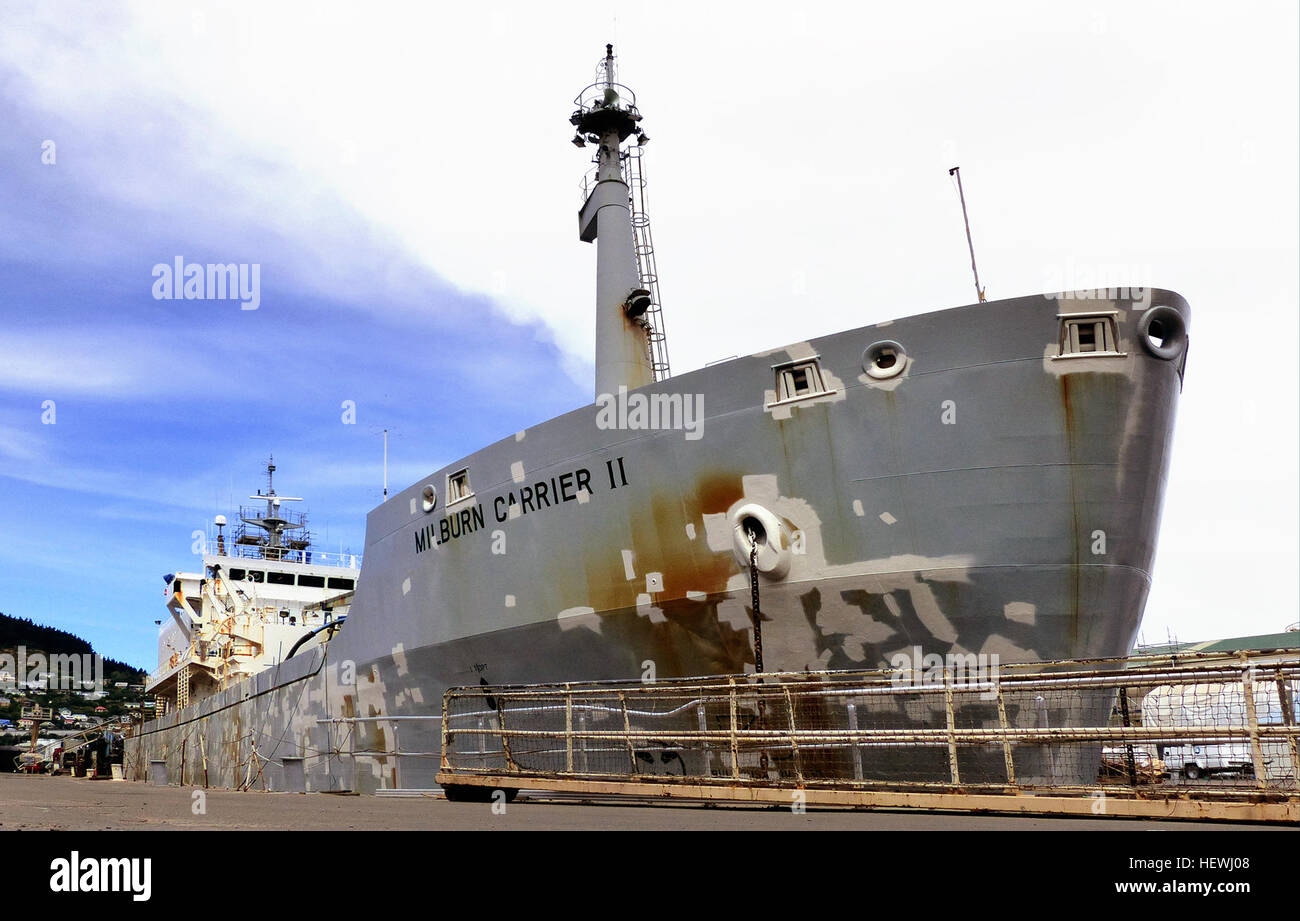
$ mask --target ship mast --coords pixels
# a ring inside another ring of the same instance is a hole
[[[653,254],[643,209],[636,213],[645,230],[639,236],[634,228],[633,197],[623,165],[635,166],[634,185],[643,193],[644,183],[637,158],[621,148],[628,137],[635,137],[637,151],[648,139],[638,125],[642,118],[631,90],[616,82],[613,46],[607,43],[599,80],[578,95],[570,122],[577,129],[572,142],[577,146],[596,145],[595,180],[579,213],[579,237],[585,242],[597,242],[595,395],[614,394],[621,386],[632,390],[668,376],[666,350],[657,300],[657,281],[653,273]]]
[[[286,532],[302,529],[307,524],[301,515],[280,509],[281,502],[300,502],[303,498],[277,495],[273,485],[273,475],[276,469],[272,456],[267,465],[268,488],[265,495],[260,491],[249,499],[266,500],[265,515],[255,518],[253,509],[241,508],[240,518],[244,523],[263,529],[266,533],[263,554],[266,559],[281,559],[286,548],[301,549],[296,544],[307,545],[307,538],[292,539],[288,546],[285,542]]]

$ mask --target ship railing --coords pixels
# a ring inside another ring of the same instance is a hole
[[[145,684],[146,688],[153,688],[166,677],[169,672],[176,666],[168,662],[168,664],[160,666],[148,675]]]
[[[146,688],[153,688],[172,673],[178,671],[181,666],[194,663],[215,665],[215,661],[219,658],[219,650],[215,647],[209,648],[203,656],[198,655],[192,642],[190,646],[185,652],[175,653],[166,664],[160,666],[148,675],[145,684]]]
[[[594,189],[598,181],[599,167],[592,165],[583,175],[579,182],[579,187],[581,199],[581,203],[585,203]]]
[[[310,547],[303,549],[292,549],[285,547],[271,548],[261,544],[240,544],[233,540],[230,534],[223,535],[219,542],[216,530],[210,530],[202,546],[202,555],[222,555],[234,559],[277,561],[357,569],[361,568],[364,555],[343,551],[325,551]]]
[[[623,84],[600,81],[584,88],[575,98],[573,103],[578,113],[586,114],[603,109],[614,109],[638,115],[635,94],[632,90]]]
[[[167,673],[171,670],[171,666],[160,666],[148,675],[145,682],[146,688],[153,688],[166,677]]]
[[[603,682],[450,689],[444,697],[442,783],[489,781],[528,787],[530,780],[614,781],[622,783],[786,784],[800,786],[1091,793],[1115,789],[1199,797],[1232,794],[1296,797],[1300,758],[1296,711],[1300,671],[1293,652],[1288,661],[1260,654],[1234,660],[1188,657],[1085,663],[1060,662],[1006,667],[991,675],[962,675],[947,665],[934,675],[899,671],[750,674],[657,682]]]

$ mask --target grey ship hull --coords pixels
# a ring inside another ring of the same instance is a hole
[[[437,752],[436,721],[382,722],[377,716],[436,716],[448,686],[729,673],[754,669],[749,578],[732,551],[732,514],[745,502],[768,508],[800,537],[785,577],[762,579],[763,647],[766,670],[878,667],[900,652],[996,654],[1004,662],[1125,655],[1131,648],[1149,590],[1183,357],[1161,358],[1143,346],[1142,307],[1127,299],[1053,299],[1035,296],[952,309],[867,327],[702,369],[636,392],[703,395],[704,420],[697,440],[678,430],[609,430],[597,425],[597,406],[577,410],[485,448],[397,494],[368,516],[365,562],[347,625],[337,638],[235,688],[146,725],[132,745],[137,762],[164,759],[175,782],[186,751],[192,781],[202,735],[211,784],[284,788],[283,759],[303,757],[311,790],[432,786],[436,758],[386,756],[398,725],[402,752]],[[1060,313],[1116,310],[1117,354],[1060,360]],[[816,355],[830,394],[774,407],[773,365]],[[901,376],[878,382],[864,373],[863,349],[884,338],[902,344],[908,360]],[[467,468],[474,496],[444,510],[446,475]],[[1181,296],[1156,289],[1150,302],[1190,314]],[[436,485],[439,504],[426,513],[422,491]],[[588,492],[575,495],[580,470],[587,471]]]

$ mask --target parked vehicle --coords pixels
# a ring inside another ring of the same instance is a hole
[[[1180,774],[1189,781],[1216,774],[1233,774],[1243,776],[1254,776],[1254,764],[1249,744],[1228,743],[1209,745],[1180,745],[1162,746],[1162,758],[1169,767],[1171,774]]]
[[[1142,705],[1142,722],[1144,726],[1198,729],[1246,727],[1249,721],[1243,684],[1236,682],[1216,682],[1181,686],[1160,685],[1145,696]],[[1251,743],[1238,737],[1221,742],[1194,740],[1154,745],[1154,756],[1165,762],[1172,778],[1193,780],[1217,774],[1255,775]],[[1294,779],[1296,771],[1286,742],[1266,739],[1260,745],[1266,780]],[[1263,726],[1284,724],[1279,688],[1276,682],[1261,682],[1254,684],[1254,703],[1258,724]],[[1289,689],[1291,700],[1297,700],[1298,682],[1292,682]]]
[[[1140,745],[1125,746],[1118,745],[1104,747],[1098,780],[1129,782],[1128,756],[1131,749],[1133,760],[1133,765],[1137,783],[1142,784],[1158,783],[1168,775],[1165,761],[1153,756],[1149,749]]]

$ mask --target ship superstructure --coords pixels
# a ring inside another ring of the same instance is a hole
[[[596,170],[579,214],[579,239],[596,243],[596,402],[506,437],[398,490],[368,514],[364,566],[346,624],[329,643],[314,645],[198,703],[143,727],[136,755],[180,766],[177,747],[197,733],[224,784],[258,782],[278,790],[299,770],[309,790],[433,786],[440,703],[447,687],[744,673],[756,669],[759,641],[767,671],[866,669],[962,656],[1024,663],[1127,655],[1147,598],[1188,342],[1189,305],[1176,292],[1155,288],[1057,292],[969,304],[803,340],[670,377],[649,236],[638,232],[644,212],[641,115],[632,92],[615,80],[613,49],[607,46],[600,79],[576,99],[574,144],[596,146]],[[224,567],[221,586],[198,587],[215,611],[232,589]],[[1064,726],[1079,713],[1047,708],[1032,718]]]
[[[248,498],[263,504],[239,508],[239,521],[227,535],[225,515],[216,516],[203,542],[202,571],[167,574],[164,598],[168,619],[159,623],[158,667],[146,683],[146,692],[154,697],[159,714],[189,705],[275,665],[303,647],[324,641],[347,616],[361,561],[357,555],[315,550],[305,514],[286,506],[302,498],[277,495],[274,486],[275,460],[267,463],[267,488]]]

